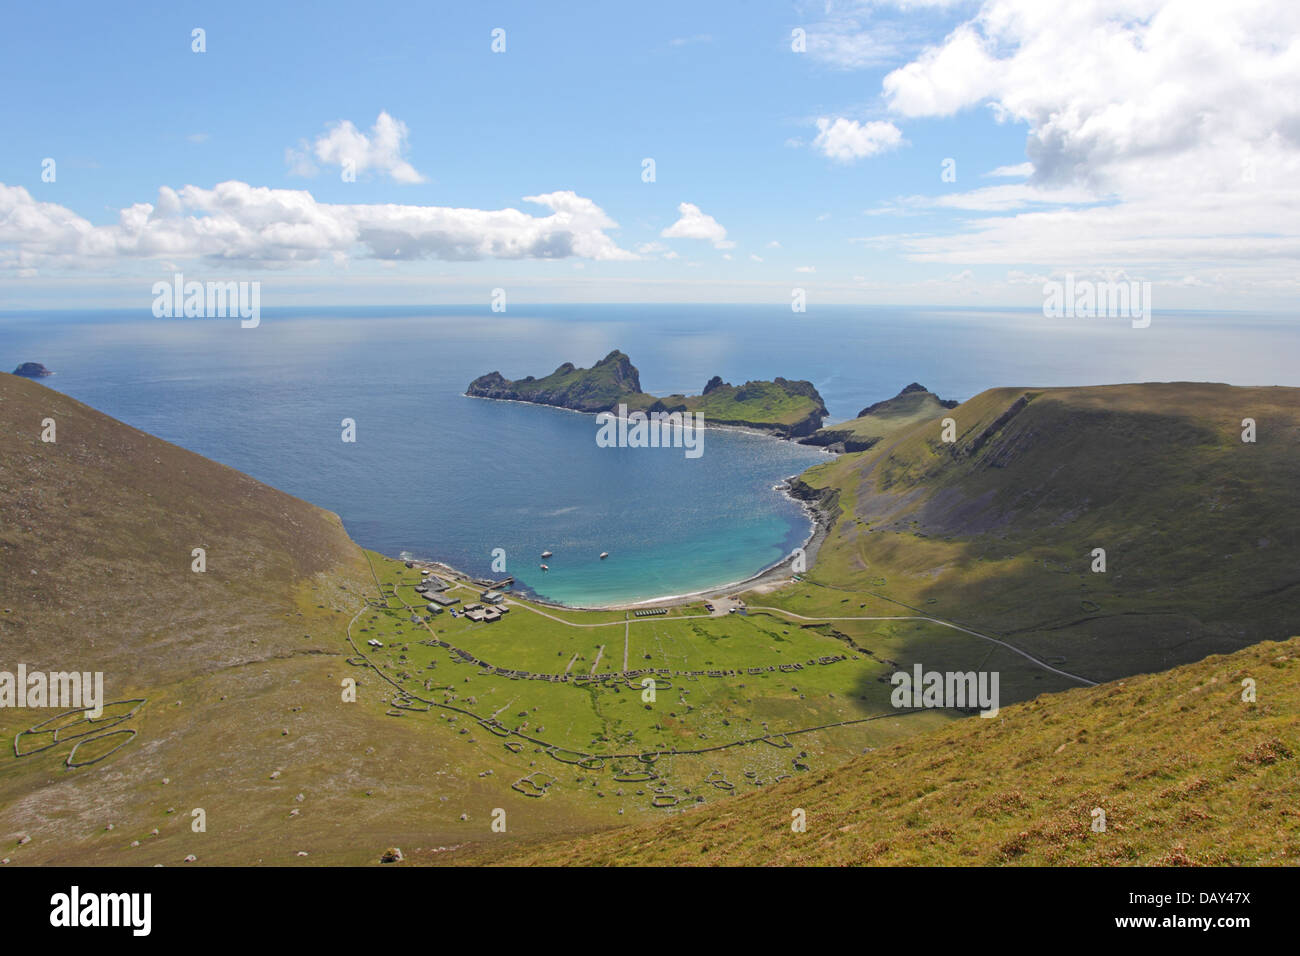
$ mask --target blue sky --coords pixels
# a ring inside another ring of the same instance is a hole
[[[156,4],[61,3],[10,6],[0,47],[0,74],[9,90],[0,149],[0,293],[10,306],[138,303],[144,282],[182,270],[191,278],[257,278],[288,302],[483,302],[495,286],[524,301],[789,301],[792,287],[806,287],[810,302],[1040,305],[1043,280],[1067,273],[1152,280],[1170,307],[1275,308],[1295,301],[1296,220],[1279,212],[1295,202],[1296,108],[1276,86],[1296,55],[1275,41],[1287,12],[1235,14],[1233,23],[1192,22],[1185,2],[1076,3],[1044,16],[1044,2],[862,2],[794,3]],[[1191,133],[1176,121],[1192,103],[1204,121]],[[1216,58],[1188,71],[1188,53],[1209,45]],[[204,29],[206,52],[192,52],[192,29]],[[1231,26],[1241,38],[1233,48],[1215,38]],[[655,182],[642,181],[643,159],[655,160]],[[505,30],[505,52],[491,50],[495,28]],[[56,161],[54,182],[42,181],[45,158]],[[792,50],[795,30],[804,30],[807,51]]]

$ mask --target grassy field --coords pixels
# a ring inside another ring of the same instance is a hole
[[[937,725],[956,716],[951,713],[900,714],[889,704],[885,662],[848,644],[842,632],[796,625],[768,613],[711,617],[701,605],[687,605],[661,617],[635,618],[628,612],[577,615],[577,625],[553,619],[554,610],[511,597],[507,617],[495,623],[476,623],[444,613],[414,625],[403,597],[420,578],[418,572],[378,555],[370,555],[387,606],[368,611],[357,621],[356,640],[368,663],[391,687],[393,701],[407,693],[421,704],[446,709],[440,719],[463,722],[480,739],[493,732],[477,722],[495,720],[522,741],[532,769],[539,754],[548,773],[569,772],[573,762],[591,756],[579,777],[618,810],[650,809],[655,802],[716,799],[732,790],[709,781],[760,786],[779,777],[840,759],[894,737],[903,726]],[[632,789],[618,786],[617,776],[654,761],[654,785]],[[868,630],[881,654],[896,644],[895,625],[891,621]],[[856,725],[837,734],[807,734],[808,729],[848,721]],[[454,592],[471,604],[478,591],[464,585]],[[570,678],[562,681],[519,676],[518,671]],[[647,702],[643,675],[655,681],[653,699]],[[592,675],[618,675],[618,680],[591,680]]]

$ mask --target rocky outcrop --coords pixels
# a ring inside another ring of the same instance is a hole
[[[828,531],[833,527],[840,512],[838,489],[828,487],[818,488],[810,485],[797,476],[786,481],[784,490],[790,497],[805,503],[809,508],[820,529]]]
[[[875,436],[865,439],[856,438],[848,430],[837,430],[832,427],[815,431],[800,440],[802,444],[824,447],[829,451],[836,453],[849,453],[865,451],[875,446],[880,440],[879,436]]]
[[[818,409],[811,412],[801,420],[789,426],[778,426],[778,430],[787,438],[798,439],[810,436],[819,430],[827,413],[823,404]]]
[[[49,376],[53,374],[51,370],[47,369],[44,365],[36,362],[24,362],[17,367],[12,374],[27,377],[33,378]]]
[[[793,477],[786,482],[786,491],[792,497],[804,502],[813,503],[820,502],[831,494],[831,490],[824,488],[815,488],[798,477]]]
[[[494,371],[475,379],[467,388],[466,394],[475,397],[520,401],[566,408],[586,412],[599,412],[615,408],[620,401],[641,393],[638,371],[623,352],[615,350],[589,369],[580,369],[569,362],[564,363],[548,376],[538,379],[531,376],[513,381]]]
[[[929,391],[926,387],[918,383],[914,382],[902,389],[898,395],[893,398],[877,402],[861,410],[856,417],[860,418],[884,409],[901,397],[916,392],[924,393]],[[955,400],[942,400],[936,398],[943,408],[954,408],[960,403]]]

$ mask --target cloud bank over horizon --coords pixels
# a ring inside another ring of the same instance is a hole
[[[305,190],[273,189],[230,180],[209,189],[188,185],[178,190],[163,186],[155,203],[138,203],[120,211],[116,224],[96,226],[61,205],[35,200],[25,188],[0,185],[0,267],[31,275],[39,268],[97,268],[125,259],[200,260],[252,268],[329,261],[339,265],[353,259],[405,260],[554,259],[578,257],[600,260],[631,260],[638,256],[619,247],[606,231],[618,226],[596,203],[569,190],[524,197],[524,201],[549,208],[552,214],[538,217],[513,208],[490,210],[395,204],[333,204],[320,202]]]

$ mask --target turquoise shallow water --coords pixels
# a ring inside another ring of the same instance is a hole
[[[1134,331],[1124,322],[1046,320],[1031,312],[824,308],[792,319],[789,309],[742,306],[600,306],[513,308],[509,315],[455,308],[264,310],[260,328],[244,330],[234,320],[156,319],[147,312],[0,314],[0,360],[7,371],[23,361],[40,361],[57,372],[43,382],[131,424],[339,513],[354,540],[377,551],[440,559],[477,575],[490,575],[493,548],[506,549],[507,569],[527,590],[561,603],[597,605],[687,592],[740,580],[779,560],[808,535],[803,509],[773,489],[780,480],[826,458],[820,451],[754,434],[708,429],[702,458],[687,460],[681,449],[605,449],[595,445],[595,417],[560,410],[465,398],[462,390],[473,377],[495,369],[512,378],[545,374],[566,360],[586,367],[616,347],[629,353],[648,392],[698,392],[714,373],[732,382],[780,376],[812,379],[839,420],[917,380],[946,397],[963,399],[994,385],[1056,385],[1159,380],[1212,380],[1243,384],[1300,384],[1300,334],[1290,317],[1158,316],[1150,329]],[[342,443],[340,421],[347,416],[357,421],[357,443]],[[538,569],[542,550],[553,550],[549,573]]]

